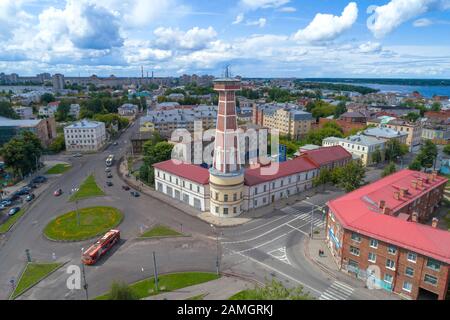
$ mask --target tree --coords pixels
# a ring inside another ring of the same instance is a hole
[[[383,177],[385,177],[391,174],[396,172],[396,167],[394,162],[390,162],[384,169],[381,175]]]
[[[448,155],[450,155],[450,144],[448,145],[447,145],[443,148],[443,152]]]
[[[339,102],[335,109],[334,118],[337,119],[343,114],[347,112],[346,104],[345,101],[340,101],[342,102]]]
[[[50,150],[55,153],[58,153],[64,150],[65,150],[65,138],[63,134],[58,134],[54,141],[53,141],[49,147],[49,151]]]
[[[58,106],[55,116],[56,120],[59,121],[66,121],[69,115],[70,109],[70,105],[71,105],[70,101],[66,100],[62,100]]]
[[[420,114],[418,114],[414,112],[410,112],[405,116],[404,117],[405,119],[411,122],[415,122],[420,118]]]
[[[320,170],[319,175],[314,178],[313,183],[314,186],[324,185],[330,182],[332,182],[332,171],[327,168],[324,168]]]
[[[422,167],[421,163],[416,158],[415,160],[411,162],[408,168],[410,169],[410,170],[421,171]]]
[[[303,292],[303,286],[300,286],[292,288],[288,288],[284,287],[282,283],[273,279],[272,282],[268,283],[263,287],[257,287],[253,289],[248,289],[244,291],[242,295],[238,297],[241,300],[307,300],[314,299],[307,293]]]
[[[169,143],[165,141],[156,141],[161,138],[158,136],[154,136],[154,138],[144,143],[143,148],[144,162],[140,169],[140,179],[145,182],[149,183],[153,185],[154,181],[154,175],[153,164],[167,160],[171,159],[172,150],[174,145]]]
[[[386,146],[385,157],[387,161],[394,161],[399,157],[404,155],[409,152],[408,151],[409,149],[407,145],[401,143],[396,139],[392,139],[387,141]]]
[[[12,169],[15,176],[19,176],[22,177],[37,169],[39,164],[39,158],[42,153],[42,146],[40,141],[36,135],[29,131],[23,131],[23,132],[6,143],[3,146],[0,150],[0,154],[3,158],[6,166]]]
[[[422,146],[419,152],[419,153],[415,159],[419,162],[420,162],[421,166],[426,168],[430,168],[432,167],[437,156],[438,152],[437,146],[430,140],[426,140],[424,144]]]
[[[340,168],[340,170],[337,170],[338,175],[337,176],[338,183],[337,183],[339,187],[343,188],[346,192],[350,192],[354,190],[359,188],[362,184],[365,177],[365,169],[360,159],[349,163],[345,166]]]
[[[53,94],[49,93],[43,93],[45,94],[41,95],[40,99],[42,103],[47,104],[51,102],[54,102],[55,100],[55,98]]]
[[[113,282],[110,292],[108,295],[108,300],[137,300],[136,294],[133,291],[127,284],[120,282]]]
[[[0,116],[12,119],[18,119],[19,117],[12,107],[11,103],[7,101],[0,101]]]
[[[431,106],[430,110],[432,111],[436,111],[436,112],[440,111],[442,106],[441,105],[439,102],[434,102]]]
[[[377,147],[375,151],[372,154],[372,163],[378,164],[379,163],[382,161],[382,155],[379,147]]]

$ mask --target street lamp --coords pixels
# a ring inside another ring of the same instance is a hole
[[[313,217],[314,209],[314,205],[313,203],[311,208],[310,223],[310,238],[313,238]],[[306,197],[307,200],[311,199],[309,198],[311,197]]]
[[[78,228],[80,225],[80,217],[78,207],[78,200],[76,197],[75,202],[76,209],[77,223]],[[72,188],[71,191],[71,195],[74,194],[79,191],[79,188]]]
[[[213,224],[210,224],[211,227],[216,234],[216,274],[219,275],[219,268],[220,264],[219,259],[219,233],[216,228]]]

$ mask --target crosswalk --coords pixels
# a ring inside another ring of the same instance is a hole
[[[319,300],[347,300],[352,294],[354,289],[347,285],[343,283],[338,281],[334,281],[332,285],[325,291],[323,292],[319,298]]]
[[[286,247],[282,247],[268,252],[268,254],[282,262],[287,264],[291,265],[291,264],[287,256],[286,249]]]
[[[291,214],[297,216],[299,220],[303,220],[306,224],[306,222],[310,223],[311,219],[311,214],[310,212],[306,213],[301,213],[303,212],[293,207],[285,207],[280,210],[284,212],[284,213]],[[323,226],[324,226],[325,222],[320,218],[314,216],[313,221],[313,226],[319,228]]]

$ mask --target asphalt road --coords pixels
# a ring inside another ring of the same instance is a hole
[[[215,271],[216,243],[212,237],[211,227],[205,223],[157,200],[144,195],[137,198],[132,197],[129,192],[121,189],[123,184],[113,169],[113,187],[106,187],[105,160],[108,154],[115,154],[117,159],[125,152],[135,125],[129,128],[118,140],[118,146],[109,146],[104,152],[76,158],[61,156],[58,159],[72,162],[73,168],[59,178],[50,181],[45,193],[36,201],[26,214],[17,224],[13,231],[8,234],[0,249],[0,299],[7,299],[11,291],[10,279],[17,281],[26,263],[25,249],[29,249],[33,260],[40,261],[51,261],[55,255],[57,261],[65,262],[69,265],[80,265],[81,248],[87,248],[94,240],[68,243],[52,242],[43,237],[42,231],[49,221],[61,214],[75,209],[75,202],[68,202],[71,189],[80,185],[89,174],[94,174],[98,183],[106,192],[107,196],[81,200],[77,203],[80,208],[96,205],[104,205],[116,207],[124,213],[125,218],[119,227],[122,235],[121,244],[93,267],[86,267],[86,278],[89,285],[89,293],[91,297],[104,293],[115,279],[130,282],[145,278],[153,274],[152,251],[156,253],[158,269],[159,273],[189,270]],[[66,282],[68,275],[64,267],[24,295],[23,298],[42,299],[84,299],[84,291],[67,289]],[[136,239],[142,231],[156,223],[164,224],[178,230],[183,228],[183,233],[191,235],[190,237],[152,241]],[[59,187],[64,191],[60,197],[54,197],[52,192]]]

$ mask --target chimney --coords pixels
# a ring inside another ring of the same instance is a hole
[[[435,217],[432,219],[432,225],[431,225],[433,228],[437,228],[438,223],[439,219]]]
[[[385,200],[380,200],[379,203],[379,208],[382,209],[384,208],[386,203]]]
[[[418,220],[418,216],[417,212],[413,212],[411,216],[411,221],[413,222],[417,222]]]
[[[406,188],[400,188],[400,195],[403,199],[406,195],[407,193],[408,195],[408,189]]]
[[[436,179],[437,177],[437,171],[433,171],[431,175],[433,183]]]
[[[423,178],[419,178],[417,179],[418,183],[418,185],[417,183],[418,187],[422,188],[423,186]]]
[[[385,206],[383,209],[383,214],[388,215],[392,214],[391,213],[391,209],[389,207]]]
[[[400,198],[400,192],[398,191],[394,191],[394,199],[399,200]]]
[[[414,180],[411,181],[412,187],[413,189],[417,190],[418,181],[414,179]]]

